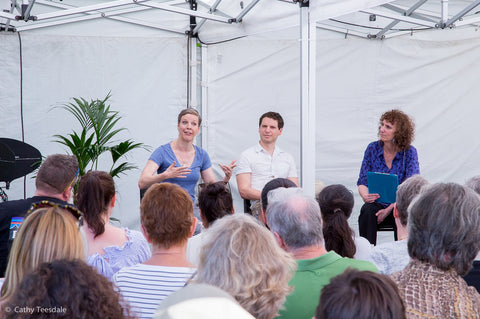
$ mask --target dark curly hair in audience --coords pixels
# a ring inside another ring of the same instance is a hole
[[[369,271],[361,271],[348,268],[345,272],[331,279],[330,283],[322,288],[320,297],[320,301],[315,314],[315,319],[406,319],[405,308],[396,285],[391,278],[386,275],[379,274]]]
[[[232,196],[230,192],[226,186],[225,182],[222,181],[203,185],[198,196],[198,203],[201,213],[205,219],[207,224],[203,223],[206,228],[212,223],[216,220],[224,216],[229,215],[233,213],[233,201]]]
[[[321,211],[323,222],[323,231],[325,243],[325,248],[329,251],[334,251],[343,257],[353,258],[356,252],[356,248],[354,240],[354,231],[349,227],[348,220],[351,214],[354,203],[354,198],[352,192],[348,190],[345,186],[339,184],[335,184],[326,187],[318,194],[317,199]]]
[[[114,284],[101,275],[94,269],[81,260],[70,261],[64,260],[57,260],[50,263],[43,263],[36,270],[25,277],[12,297],[3,307],[5,318],[41,318],[95,319],[114,318],[132,318],[129,309],[122,306],[123,302],[119,293],[114,288]],[[16,311],[15,309],[30,309],[34,313]]]
[[[103,214],[106,213],[111,201],[115,194],[115,185],[112,176],[106,172],[100,171],[90,171],[80,178],[77,194],[77,206],[84,214],[87,223],[89,227],[94,233],[96,237],[104,233],[105,227]]]
[[[414,138],[415,126],[412,120],[408,115],[401,111],[397,109],[393,109],[382,114],[380,120],[380,124],[382,124],[382,121],[385,120],[397,126],[394,134],[395,144],[403,151],[409,148]]]

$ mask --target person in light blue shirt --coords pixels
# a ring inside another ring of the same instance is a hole
[[[188,192],[193,202],[195,202],[195,187],[201,177],[204,183],[211,183],[216,182],[208,152],[193,144],[195,137],[200,132],[201,118],[199,112],[192,108],[188,108],[183,110],[179,113],[177,122],[178,137],[172,142],[162,145],[153,152],[142,172],[138,184],[139,187],[142,192],[155,183],[168,182],[179,185]],[[229,165],[218,164],[225,174],[223,181],[228,182],[232,174],[233,168],[237,166],[234,159]],[[199,210],[195,209],[195,217],[200,220]]]
[[[380,273],[389,275],[397,271],[403,270],[410,260],[407,244],[408,236],[407,222],[408,220],[408,208],[413,199],[428,185],[428,181],[420,175],[416,175],[409,178],[399,186],[396,194],[397,200],[394,206],[393,214],[398,232],[398,241],[388,242],[375,246],[370,252],[370,259],[377,267]]]

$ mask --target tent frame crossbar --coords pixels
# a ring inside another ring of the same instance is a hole
[[[106,18],[135,25],[138,25],[181,34],[185,33],[183,29],[177,29],[156,23],[150,23],[145,21],[141,21],[136,19],[118,16],[119,15],[149,10],[149,8],[137,6],[134,7],[115,11],[106,12],[93,11],[85,12],[86,16],[72,18],[53,21],[41,22],[35,24],[20,26],[15,29],[18,31],[23,31],[56,25],[66,24],[74,22],[83,21],[101,18]],[[54,2],[47,0],[35,0],[40,4],[53,7],[60,9],[69,9],[75,6],[73,6]]]
[[[371,23],[363,25],[348,22],[341,19],[332,19],[317,22],[316,28],[328,30],[345,34],[345,38],[349,35],[365,38],[374,39],[384,39],[407,34],[412,34],[417,31],[428,29],[451,28],[469,25],[480,27],[480,15],[477,11],[473,14],[469,14],[472,10],[480,5],[480,0],[475,0],[456,14],[450,17],[449,14],[449,0],[438,0],[440,7],[438,11],[422,9],[422,6],[429,0],[419,0],[411,6],[407,7],[396,3],[386,3],[382,4],[377,7],[358,11],[369,16],[369,21],[376,21],[376,16],[393,20],[385,26],[381,27],[372,27]],[[380,29],[373,33],[363,32],[361,28],[370,29]],[[407,24],[395,30],[394,27],[401,22]]]
[[[400,22],[400,20],[396,19],[393,21],[387,26],[375,35],[378,38],[382,38],[385,34],[387,32]],[[427,0],[421,0],[419,1],[407,10],[402,13],[406,16],[412,16],[413,12],[424,4]]]
[[[152,9],[157,9],[161,10],[203,19],[200,26],[207,20],[228,24],[236,22],[244,16],[260,0],[254,0],[240,13],[238,17],[234,18],[219,12],[213,6],[207,13],[179,7],[177,5],[183,3],[179,1],[173,1],[166,3],[159,3],[149,0],[118,0],[100,4],[78,7],[62,4],[47,0],[38,0],[37,3],[61,9],[53,12],[43,13],[33,16],[29,14],[35,0],[30,0],[29,10],[22,10],[20,16],[14,14],[14,10],[20,7],[13,5],[18,0],[12,0],[12,4],[11,12],[0,12],[0,18],[6,18],[6,29],[12,25],[16,31],[22,31],[64,24],[101,18],[106,18],[137,25],[179,33],[185,33],[186,30],[175,29],[171,27],[152,22],[148,22],[120,16],[124,14]],[[28,21],[28,24],[13,23],[21,20]],[[82,13],[84,16],[77,16]],[[119,10],[109,10],[119,8]],[[216,7],[220,1],[217,1]]]

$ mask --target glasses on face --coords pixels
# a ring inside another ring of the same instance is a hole
[[[64,192],[75,183],[79,175],[79,169],[78,167],[75,177],[73,179],[67,186],[63,191]]]
[[[31,213],[37,209],[42,208],[52,208],[50,207],[63,209],[69,212],[78,222],[79,229],[82,225],[83,227],[84,214],[76,207],[72,205],[67,204],[63,204],[52,202],[47,200],[43,200],[39,202],[37,202],[32,204],[31,208],[28,210],[25,217],[26,217]]]

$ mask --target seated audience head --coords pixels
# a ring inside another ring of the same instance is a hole
[[[209,284],[221,288],[237,299],[240,305],[258,319],[274,318],[284,301],[286,296],[292,289],[287,285],[295,270],[295,262],[292,257],[277,245],[272,234],[252,217],[246,214],[235,214],[218,219],[205,233],[204,243],[200,253],[196,282]]]
[[[267,208],[268,204],[268,193],[273,190],[281,187],[285,188],[296,187],[298,186],[292,181],[286,178],[276,178],[266,183],[262,190],[261,195],[262,210],[265,212]]]
[[[408,217],[408,208],[413,199],[421,192],[424,186],[428,185],[428,181],[420,175],[415,175],[408,178],[401,184],[398,187],[396,195],[396,203],[395,205],[397,214],[401,224],[405,227],[407,225]]]
[[[468,187],[469,187],[474,190],[477,194],[480,194],[480,175],[476,175],[478,176],[474,176],[467,180],[467,181],[465,185]]]
[[[331,279],[330,283],[322,288],[320,301],[316,311],[315,319],[402,319],[406,318],[404,305],[396,285],[387,275],[378,274],[370,271],[360,271],[349,268],[341,274]]]
[[[318,194],[317,199],[320,209],[323,221],[323,233],[325,241],[325,248],[329,251],[333,250],[343,257],[353,258],[356,252],[356,248],[354,240],[354,233],[348,223],[348,219],[351,215],[354,204],[354,200],[353,193],[344,186],[339,184],[334,184],[326,187]]]
[[[37,268],[42,262],[49,262],[59,259],[67,259],[69,260],[86,258],[85,239],[80,229],[81,217],[78,221],[70,211],[75,208],[64,209],[57,206],[38,208],[27,214],[14,240],[10,254],[6,272],[5,280],[1,290],[2,300],[8,299],[16,288],[25,275]]]
[[[301,248],[310,247],[324,247],[324,241],[322,227],[322,219],[318,203],[313,199],[303,194],[300,188],[280,188],[270,192],[269,197],[269,205],[267,208],[267,223],[270,228],[280,243],[282,247],[289,251],[294,251]]]
[[[115,191],[115,185],[111,175],[102,171],[90,171],[80,178],[77,194],[77,206],[84,214],[88,227],[94,232],[94,238],[104,233],[105,229],[105,223],[112,211],[115,201],[116,194]]]
[[[67,201],[71,198],[71,191],[75,183],[78,176],[79,170],[77,158],[73,155],[54,154],[47,157],[42,163],[37,173],[35,181],[37,195],[55,197]]]
[[[140,206],[140,214],[142,229],[147,240],[155,246],[168,249],[174,246],[185,244],[187,243],[188,238],[192,236],[195,229],[196,223],[193,213],[193,203],[188,193],[178,185],[169,183],[159,183],[151,186],[145,194]]]
[[[205,228],[208,228],[215,220],[234,213],[233,201],[232,196],[225,182],[222,181],[208,184],[201,187],[198,197],[198,203],[201,214],[202,221]]]
[[[438,183],[427,188],[410,206],[408,224],[409,231],[408,248],[410,257],[425,263],[429,263],[443,270],[453,269],[460,275],[466,274],[471,267],[474,259],[480,249],[480,197],[472,189],[453,183]]]
[[[105,278],[84,262],[79,260],[70,261],[66,260],[57,260],[50,263],[43,263],[34,271],[26,276],[21,282],[12,297],[6,305],[11,311],[5,313],[6,318],[69,318],[73,319],[88,318],[92,319],[109,318],[128,318],[128,309],[124,309],[120,304],[121,300],[120,294],[115,289],[112,282]],[[31,309],[32,313],[14,311],[14,309]],[[54,314],[41,311],[42,310],[55,310]]]

